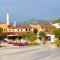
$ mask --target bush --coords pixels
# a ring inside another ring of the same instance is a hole
[[[29,45],[29,43],[28,42],[24,42],[24,45]]]
[[[35,42],[34,45],[39,45],[39,43]]]
[[[59,47],[60,41],[60,39],[59,41],[58,39],[54,41],[54,44],[58,46],[56,47]]]
[[[24,45],[21,41],[19,44],[18,42],[19,46],[23,46]]]
[[[9,40],[7,43],[9,44],[13,44],[13,40]]]
[[[13,42],[13,45],[16,46],[20,46],[29,45],[29,43],[27,42],[21,43],[23,42]]]
[[[18,46],[20,45],[16,42],[14,42],[13,44],[14,46]]]
[[[30,45],[39,45],[39,43],[35,42],[34,43],[30,43]]]

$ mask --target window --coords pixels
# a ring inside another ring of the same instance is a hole
[[[19,32],[19,29],[18,30]]]
[[[30,27],[29,30],[30,32]]]
[[[4,30],[5,32],[5,29]]]
[[[27,31],[28,31],[27,27],[26,30]]]
[[[12,31],[14,32],[14,28]]]
[[[22,29],[21,30],[22,32]]]
[[[7,31],[6,27],[4,30],[3,28],[3,31]]]
[[[11,31],[9,28],[9,33]]]

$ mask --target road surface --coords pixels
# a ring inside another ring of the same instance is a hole
[[[0,48],[0,60],[60,60],[60,47],[58,48],[59,47],[55,48],[57,47],[53,48],[51,46],[45,45],[39,46],[41,45],[37,46],[24,46],[16,47],[12,47]]]

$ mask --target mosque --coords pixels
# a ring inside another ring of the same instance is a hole
[[[25,26],[21,25],[20,27],[20,25],[16,25],[16,23],[15,21],[13,25],[10,25],[9,20],[9,13],[7,13],[6,18],[6,23],[0,23],[0,28],[4,29],[3,30],[3,35],[7,34],[8,35],[17,35],[21,33],[19,32],[23,32],[32,31],[34,29],[30,26]]]

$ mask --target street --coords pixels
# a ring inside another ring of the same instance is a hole
[[[53,48],[47,45],[41,45],[43,46],[37,45],[39,46],[26,46],[14,47],[10,47],[0,48],[0,60],[60,60],[60,46],[59,48],[57,47]]]

